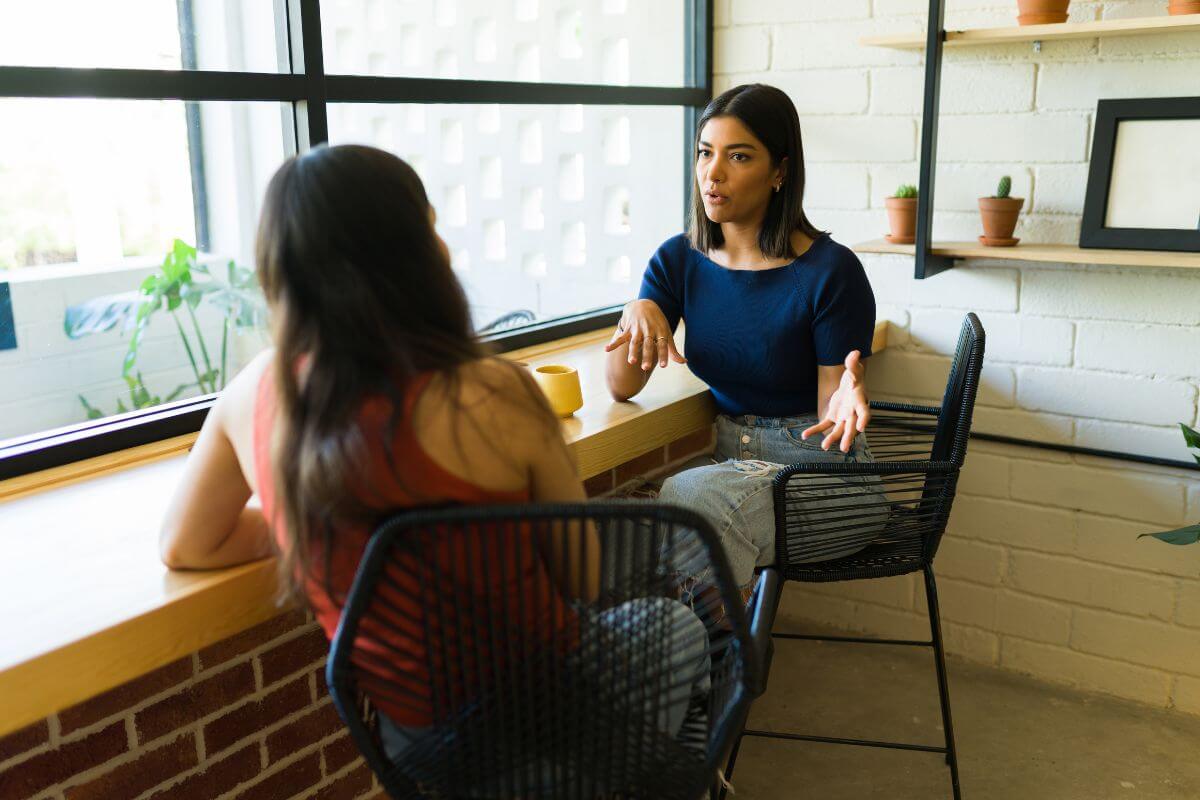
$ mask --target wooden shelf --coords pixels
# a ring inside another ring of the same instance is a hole
[[[978,259],[1149,267],[1200,269],[1200,253],[1107,249],[1086,249],[1073,245],[1049,244],[1019,244],[1014,247],[989,247],[973,242],[942,242],[933,244],[932,255],[966,259]],[[914,256],[914,245],[893,244],[882,240],[873,240],[854,245],[854,252]]]
[[[1042,41],[1140,35],[1186,31],[1200,31],[1200,14],[1181,15],[1127,19],[1116,19],[1077,23],[1065,23],[946,31],[945,46],[955,46],[998,44],[1011,42]],[[863,37],[858,40],[861,45],[903,49],[923,49],[927,40],[924,31]]]

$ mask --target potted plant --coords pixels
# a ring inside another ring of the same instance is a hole
[[[165,256],[159,271],[147,277],[137,290],[94,298],[68,308],[64,320],[64,330],[68,338],[77,339],[110,330],[119,325],[132,333],[121,366],[120,377],[129,389],[129,404],[119,397],[116,401],[116,414],[146,408],[176,399],[185,391],[193,388],[203,394],[219,392],[231,376],[229,367],[231,338],[244,332],[265,330],[266,307],[253,270],[228,261],[224,270],[214,270],[199,261],[196,249],[177,238]],[[178,386],[165,395],[156,394],[147,387],[137,363],[141,345],[149,323],[161,312],[170,312],[195,380]],[[207,341],[196,315],[196,309],[203,303],[214,308],[221,317],[219,349]],[[96,419],[109,415],[79,395],[88,419]]]
[[[1143,534],[1139,535],[1138,539],[1149,536],[1174,545],[1180,545],[1195,544],[1200,541],[1200,521],[1198,523],[1174,530]],[[1183,433],[1188,448],[1200,449],[1200,433],[1181,423],[1180,427]],[[1192,454],[1196,461],[1200,465],[1200,455]]]
[[[888,242],[899,244],[912,244],[915,240],[915,234],[918,191],[915,186],[908,184],[901,184],[893,196],[885,198],[885,205],[888,217],[890,233],[884,236]]]
[[[1065,22],[1068,17],[1069,0],[1018,0],[1018,24],[1023,25],[1051,24]]]
[[[1196,14],[1200,14],[1200,0],[1169,0],[1168,11],[1170,15]]]
[[[1012,237],[1024,199],[1010,197],[1011,187],[1011,176],[1004,176],[1000,179],[995,196],[978,198],[984,233],[979,239],[980,243],[987,246],[1007,247],[1016,245],[1020,239]]]

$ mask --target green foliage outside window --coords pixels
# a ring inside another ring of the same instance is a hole
[[[265,304],[253,270],[228,262],[222,270],[197,261],[197,249],[176,238],[157,272],[147,277],[135,291],[98,297],[67,308],[63,328],[69,338],[76,339],[110,330],[119,325],[132,332],[119,374],[128,388],[128,403],[122,396],[116,399],[115,414],[141,409],[172,401],[193,387],[202,395],[222,390],[229,378],[231,335],[265,327]],[[190,365],[195,380],[178,385],[165,395],[154,393],[146,384],[138,365],[139,350],[152,321],[165,315],[172,320]],[[196,311],[203,304],[216,309],[222,318],[219,343],[211,343],[205,338]],[[78,395],[89,420],[109,415]]]

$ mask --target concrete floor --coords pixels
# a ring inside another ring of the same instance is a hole
[[[995,800],[1102,800],[1106,798],[1200,798],[1200,719],[1046,684],[1009,672],[951,660],[948,668],[963,798]],[[755,703],[749,727],[807,734],[942,744],[942,735],[932,651],[926,648],[791,641],[777,641],[769,692]],[[735,800],[810,798],[837,800],[884,797],[893,800],[951,798],[949,770],[940,754],[751,738],[744,741],[732,780]],[[800,630],[782,617],[776,630]]]

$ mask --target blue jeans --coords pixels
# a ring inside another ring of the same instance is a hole
[[[842,453],[835,444],[827,452],[820,448],[820,434],[801,441],[800,433],[817,422],[817,417],[730,417],[723,414],[717,418],[717,437],[713,456],[693,461],[663,482],[659,500],[696,510],[712,523],[728,557],[737,583],[745,590],[752,586],[755,568],[775,563],[775,515],[772,489],[774,478],[784,466],[800,462],[839,463],[873,461],[865,434],[857,434],[849,453]],[[812,493],[813,513],[821,511],[819,499],[826,497],[842,506],[851,498],[867,507],[878,507],[878,513],[857,519],[855,536],[835,547],[822,546],[819,533],[812,538],[814,554],[804,560],[817,561],[843,557],[858,552],[878,536],[888,518],[881,500],[883,489],[877,477],[845,477],[834,486]],[[675,570],[698,581],[706,578],[702,570],[684,560],[673,565]],[[847,535],[843,532],[836,534],[840,541]]]
[[[663,597],[635,599],[598,613],[585,608],[580,614],[593,614],[604,641],[606,662],[626,665],[614,674],[608,687],[614,697],[629,699],[645,695],[644,684],[661,685],[664,673],[668,675],[666,697],[644,697],[645,707],[658,710],[657,728],[673,737],[680,732],[692,698],[708,696],[710,684],[709,638],[704,624],[685,604]],[[395,764],[407,751],[432,732],[434,728],[397,725],[383,713],[379,713],[380,734],[385,754]],[[553,788],[555,777],[563,771],[545,758],[538,769],[540,787],[523,787],[525,791],[545,792]],[[647,642],[642,638],[651,630],[661,635],[664,628],[646,623],[649,617],[668,616],[665,630],[671,635],[660,642]],[[597,668],[596,658],[580,653],[572,668],[595,673]],[[520,786],[526,783],[522,772],[506,781],[497,780],[499,785]],[[409,777],[419,782],[428,782],[431,778],[410,772]]]

